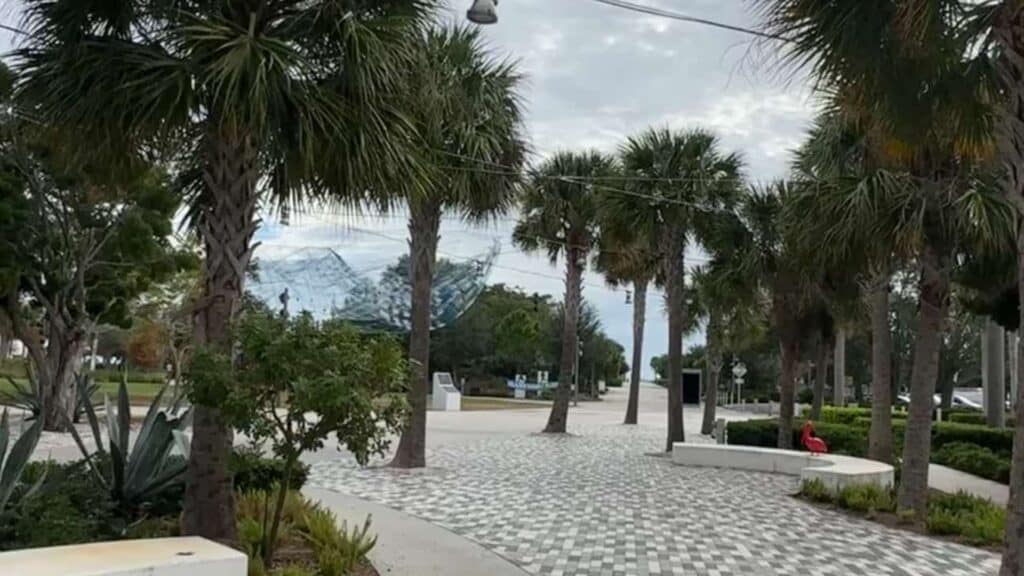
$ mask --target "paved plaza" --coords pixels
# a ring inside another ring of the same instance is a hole
[[[546,436],[517,430],[509,422],[526,421],[524,428],[543,421],[544,411],[432,414],[427,470],[403,471],[380,467],[360,468],[341,454],[324,455],[314,463],[310,484],[385,505],[444,528],[473,541],[533,574],[606,576],[662,574],[751,575],[991,575],[999,570],[996,554],[892,529],[807,504],[790,496],[797,490],[796,478],[748,472],[679,467],[657,453],[664,445],[663,415],[644,413],[641,427],[622,427],[614,403],[573,413],[570,417],[571,436]],[[687,412],[688,430],[697,423],[696,413]]]

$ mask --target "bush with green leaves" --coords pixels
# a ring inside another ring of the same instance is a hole
[[[186,375],[192,400],[197,404],[219,407],[226,420],[260,444],[268,443],[276,456],[284,460],[284,477],[278,488],[274,512],[263,522],[261,552],[265,565],[271,566],[285,500],[297,463],[304,452],[320,449],[332,434],[364,465],[372,455],[384,455],[395,433],[403,426],[408,408],[403,397],[408,377],[403,351],[392,338],[361,334],[345,322],[334,320],[316,322],[308,313],[289,318],[253,309],[242,316],[233,328],[234,349],[232,358],[218,350],[203,348],[195,351]]]
[[[930,497],[926,525],[929,532],[937,534],[962,536],[968,541],[975,544],[998,544],[1002,542],[1005,528],[1006,512],[1004,507],[998,506],[987,500],[961,492],[954,494],[935,494]]]
[[[177,494],[182,488],[187,465],[190,441],[184,432],[190,421],[190,411],[175,403],[165,406],[162,402],[165,389],[161,390],[153,400],[138,431],[135,443],[131,443],[131,409],[126,382],[122,381],[119,387],[116,410],[111,404],[109,398],[105,398],[107,438],[105,447],[97,415],[91,401],[86,400],[85,415],[97,449],[90,451],[73,425],[68,427],[88,466],[99,484],[109,493],[123,515],[128,517],[137,515],[138,511],[166,502],[168,494]]]
[[[892,491],[875,484],[855,484],[843,488],[839,493],[836,500],[840,507],[872,515],[876,512],[891,512],[895,510],[895,499]]]
[[[64,545],[117,538],[127,523],[114,517],[114,506],[107,492],[96,481],[84,461],[64,464],[49,461],[30,463],[25,467],[20,485],[15,491],[22,493],[35,489],[35,497],[21,500],[21,504],[0,516],[0,549],[15,549]]]
[[[998,454],[985,447],[963,442],[954,442],[944,445],[933,452],[931,460],[932,462],[984,478],[1005,484],[1009,483],[1011,459],[1009,454]]]
[[[952,423],[965,424],[980,426],[987,426],[987,418],[984,413],[976,411],[965,411],[963,412],[955,412],[948,415],[947,420]],[[1016,425],[1016,420],[1012,415],[1008,415],[1005,419],[1005,425],[1012,428]]]
[[[303,566],[287,565],[281,566],[267,563],[262,553],[267,526],[264,519],[271,513],[272,499],[277,493],[272,491],[254,491],[237,494],[237,518],[240,543],[250,558],[248,576],[280,576],[284,574],[308,574],[312,576],[346,576],[366,560],[366,556],[376,544],[376,537],[370,535],[371,518],[368,516],[363,524],[349,529],[345,522],[339,523],[337,517],[331,512],[310,501],[294,490],[287,492],[281,512],[280,540],[291,548],[307,548],[315,559],[315,569]]]
[[[232,474],[235,490],[239,492],[264,491],[271,491],[274,487],[283,483],[285,475],[285,462],[279,458],[266,457],[260,448],[240,446],[233,449],[229,462],[229,469]],[[309,467],[300,462],[295,465],[288,483],[291,490],[301,490],[307,480]]]
[[[816,502],[833,502],[834,496],[829,488],[820,479],[816,479],[804,480],[801,485],[799,495],[804,498]]]
[[[868,440],[866,431],[856,426],[823,422],[814,422],[815,435],[823,439],[828,446],[829,452],[861,457],[866,456]],[[767,447],[777,447],[778,419],[754,419],[745,421],[734,421],[727,424],[729,444]],[[795,420],[793,430],[793,447],[801,450],[800,435],[804,420]]]

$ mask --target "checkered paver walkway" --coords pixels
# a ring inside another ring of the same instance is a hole
[[[651,455],[663,446],[662,432],[616,426],[576,430],[576,436],[556,437],[537,435],[488,439],[430,451],[427,469],[409,472],[378,467],[359,470],[349,459],[316,463],[309,484],[382,503],[453,531],[509,559],[532,574],[559,576],[582,575],[607,576],[678,574],[720,576],[783,575],[816,576],[958,576],[991,575],[999,571],[996,554],[888,528],[808,504],[792,497],[798,482],[792,477],[716,469],[678,467],[665,458]]]

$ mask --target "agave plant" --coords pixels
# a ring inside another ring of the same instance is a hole
[[[30,366],[26,373],[28,382],[22,383],[7,376],[11,391],[0,391],[0,404],[19,409],[30,414],[25,420],[35,420],[42,411],[42,402],[37,380]],[[99,391],[99,385],[90,375],[75,373],[74,377],[76,390],[86,392],[83,394],[79,392],[73,419],[73,423],[79,423],[89,399]]]
[[[14,493],[23,472],[39,440],[42,430],[42,420],[37,419],[15,442],[9,453],[7,451],[10,435],[7,410],[5,409],[0,420],[0,515],[4,512]],[[43,473],[34,484],[21,498],[27,498],[36,492],[46,477]]]
[[[86,418],[96,444],[96,451],[90,452],[76,429],[69,424],[69,428],[89,467],[101,485],[109,491],[114,501],[124,510],[134,510],[154,501],[161,495],[183,483],[189,452],[189,440],[184,431],[190,420],[190,411],[181,409],[180,401],[164,407],[161,402],[166,388],[162,389],[152,402],[133,442],[131,438],[131,412],[126,382],[119,385],[116,410],[111,404],[109,397],[105,397],[107,440],[104,444],[95,408],[86,395],[83,401]],[[87,393],[83,387],[79,392],[83,396]]]

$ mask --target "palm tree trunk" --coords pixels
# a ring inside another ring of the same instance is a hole
[[[921,268],[919,284],[919,307],[910,386],[910,403],[903,452],[901,482],[898,493],[898,506],[900,510],[912,511],[918,521],[923,521],[927,514],[928,486],[928,467],[930,458],[932,419],[934,404],[933,397],[937,381],[942,329],[946,318],[949,293],[949,278],[947,265],[931,246],[925,246],[921,258]]]
[[[720,342],[721,334],[721,327],[718,314],[712,311],[709,316],[707,335],[706,360],[708,375],[704,401],[705,401],[701,431],[702,436],[712,434],[716,413],[718,386],[722,363],[722,359]]]
[[[572,382],[577,351],[577,334],[582,286],[582,273],[586,255],[584,251],[570,244],[566,251],[566,284],[561,353],[558,385],[556,389],[554,401],[544,433],[565,433]]]
[[[410,206],[409,230],[410,234],[410,283],[412,287],[411,324],[409,347],[409,356],[411,367],[411,381],[407,397],[411,409],[407,426],[403,431],[397,450],[390,465],[401,468],[425,467],[426,404],[429,382],[429,361],[432,288],[438,242],[441,211],[439,206],[413,202]]]
[[[685,277],[683,254],[685,247],[685,238],[679,238],[677,233],[667,233],[664,265],[666,281],[666,294],[668,309],[668,391],[666,451],[671,451],[674,442],[685,442],[683,415],[682,378],[682,344],[685,319],[684,300],[683,292]]]
[[[838,407],[845,406],[846,400],[846,374],[845,370],[846,364],[846,335],[844,329],[840,328],[836,331],[834,342],[833,367],[834,386],[833,387],[833,405]]]
[[[207,163],[204,169],[204,192],[198,222],[205,253],[203,268],[204,295],[196,307],[194,336],[197,347],[207,346],[231,353],[230,326],[241,305],[245,278],[253,250],[252,238],[258,226],[255,215],[258,198],[256,187],[259,172],[257,148],[251,137],[238,130],[223,128],[209,135],[207,143]],[[196,535],[222,542],[233,542],[236,538],[234,491],[228,463],[233,441],[233,430],[213,401],[196,398],[193,414],[193,428],[182,519],[182,532],[186,535]]]
[[[1005,168],[1007,197],[1016,206],[1019,220],[1024,219],[1024,5],[1018,0],[1004,0],[994,29],[995,37],[1003,52],[998,67],[1004,92],[1000,153]],[[1000,576],[1021,576],[1024,572],[1024,434],[1017,433],[1014,438],[1005,534]],[[1024,386],[1019,385],[1024,364],[1020,360],[1021,338],[1017,348],[1018,359],[1017,370],[1018,385],[1015,410],[1018,426],[1024,426]],[[1018,257],[1018,294],[1024,298],[1024,226],[1018,225],[1017,239]],[[1021,318],[1024,320],[1024,306],[1021,306]]]
[[[634,281],[633,326],[633,346],[629,393],[624,423],[628,425],[636,425],[638,418],[638,402],[641,374],[641,368],[643,357],[643,341],[646,310],[647,279]]]
[[[811,412],[811,420],[816,421],[820,420],[825,390],[825,382],[827,378],[828,370],[829,355],[831,346],[827,338],[823,332],[818,338],[815,365],[815,370],[812,405]]]
[[[987,425],[991,427],[1003,427],[1005,423],[1005,334],[1003,329],[990,318],[986,318],[985,323],[982,351],[984,405]]]
[[[795,394],[795,387],[799,369],[799,340],[795,338],[786,338],[781,344],[782,368],[781,372],[779,422],[777,444],[779,449],[792,449]]]
[[[892,421],[891,360],[892,347],[889,315],[890,313],[888,274],[876,279],[870,293],[870,316],[872,335],[872,408],[869,438],[869,458],[891,464],[893,457]]]
[[[799,375],[800,353],[800,326],[799,326],[797,297],[789,287],[788,280],[784,278],[778,280],[773,296],[772,311],[780,343],[782,366],[781,372],[779,422],[777,441],[778,448],[785,449],[792,448],[795,395],[796,381]]]

